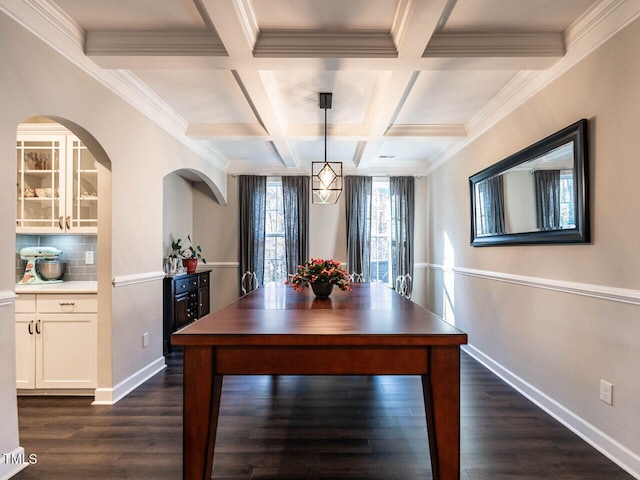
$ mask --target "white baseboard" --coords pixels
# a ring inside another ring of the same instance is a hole
[[[142,384],[154,375],[166,368],[164,355],[133,374],[112,388],[97,388],[95,392],[95,399],[92,405],[112,405],[116,403],[136,388]]]
[[[495,361],[471,345],[465,345],[463,350],[527,398],[565,426],[603,454],[635,478],[640,479],[640,455],[633,452],[544,393]]]
[[[5,453],[13,458],[25,458],[25,452],[23,447],[19,447],[10,452],[1,452],[0,459],[0,480],[7,480],[14,476],[29,465],[29,463],[7,463]]]

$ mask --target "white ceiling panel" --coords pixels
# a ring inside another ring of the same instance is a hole
[[[130,29],[181,28],[202,28],[206,25],[192,0],[105,0],[101,1],[89,0],[55,0],[57,4],[81,26],[86,30],[111,29]]]
[[[502,88],[512,79],[517,72],[509,71],[433,71],[422,72],[416,81],[403,107],[395,121],[396,124],[418,125],[425,124],[464,124],[475,114]]]
[[[327,141],[327,161],[333,161],[351,163],[358,147],[358,141]],[[314,141],[299,141],[295,143],[295,148],[299,155],[300,160],[304,162],[319,161],[324,161],[324,139]]]
[[[253,0],[252,4],[258,24],[261,29],[336,30],[351,29],[368,30],[390,30],[392,25],[397,7],[398,0],[266,0]]]
[[[148,85],[150,89],[167,103],[185,120],[189,123],[221,124],[234,123],[251,124],[257,122],[255,116],[247,102],[233,77],[229,72],[216,70],[204,70],[195,72],[191,70],[138,70],[134,72],[138,78]]]
[[[528,31],[563,31],[577,18],[581,15],[597,1],[595,0],[458,0],[447,21],[444,30],[513,30],[522,29]]]
[[[354,125],[365,123],[367,116],[369,103],[377,80],[377,72],[341,71],[332,70],[328,71],[301,71],[273,72],[285,109],[287,118],[290,125],[303,124],[318,124],[324,122],[324,110],[319,108],[319,92],[332,92],[332,108],[327,111],[327,124],[340,123]]]

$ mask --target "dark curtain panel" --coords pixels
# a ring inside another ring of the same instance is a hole
[[[309,260],[308,256],[309,244],[309,203],[310,193],[309,189],[310,177],[306,176],[282,176],[283,196],[283,203],[285,230],[285,246],[287,274],[294,274],[297,270],[297,266]]]
[[[499,234],[500,235],[506,233],[504,221],[504,180],[502,175],[486,179],[486,195],[485,199],[487,224],[487,233]]]
[[[263,285],[264,273],[265,233],[266,201],[266,176],[240,176],[238,180],[239,197],[240,233],[240,276],[247,272],[255,273],[259,285]]]
[[[392,259],[392,271],[396,278],[401,275],[410,275],[413,279],[414,254],[414,244],[415,190],[415,181],[413,177],[390,177],[390,196],[391,212],[392,246],[391,261]]]
[[[345,176],[344,190],[346,210],[347,244],[347,256],[348,268],[351,273],[359,274],[367,282],[370,278],[370,254],[371,232],[372,178],[360,176]]]
[[[534,172],[536,203],[537,227],[541,230],[555,230],[560,228],[560,170],[538,170]]]

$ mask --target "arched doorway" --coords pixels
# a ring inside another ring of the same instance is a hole
[[[62,323],[57,324],[62,338],[82,346],[81,351],[75,352],[77,358],[71,363],[74,352],[65,352],[67,345],[61,343],[57,352],[49,346],[49,358],[40,351],[34,362],[52,362],[64,378],[64,368],[75,369],[65,381],[42,377],[38,372],[33,374],[33,383],[29,379],[34,365],[28,364],[30,353],[21,348],[36,341],[28,336],[44,331],[43,326],[28,315],[32,312],[20,313],[20,290],[37,286],[30,284],[15,287],[19,295],[16,306],[16,364],[18,387],[50,394],[81,394],[93,396],[98,387],[112,387],[111,363],[111,233],[111,163],[106,153],[99,143],[88,131],[67,119],[51,116],[38,116],[24,120],[17,129],[16,283],[21,281],[21,269],[25,267],[19,251],[26,247],[51,245],[56,250],[62,252],[59,258],[67,264],[63,284],[74,292],[96,292],[91,297],[91,307],[55,299],[71,320],[87,324],[77,329],[78,338],[69,340],[71,335]],[[42,296],[43,301],[36,303],[44,305],[50,300],[34,288],[22,296],[30,301]],[[53,324],[64,315],[45,317],[38,312],[39,317],[49,319]],[[60,352],[67,358],[55,358]],[[27,303],[27,309],[35,309]]]

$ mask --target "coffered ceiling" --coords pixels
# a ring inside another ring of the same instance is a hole
[[[611,20],[628,2],[624,0],[53,0],[0,0],[0,6],[155,120],[228,173],[292,174],[310,171],[310,162],[324,158],[323,113],[317,101],[320,92],[333,92],[333,106],[328,112],[328,159],[343,162],[346,173],[368,175],[398,173],[425,174],[438,165],[591,50],[624,22]],[[47,33],[39,25],[44,21],[59,32]]]

